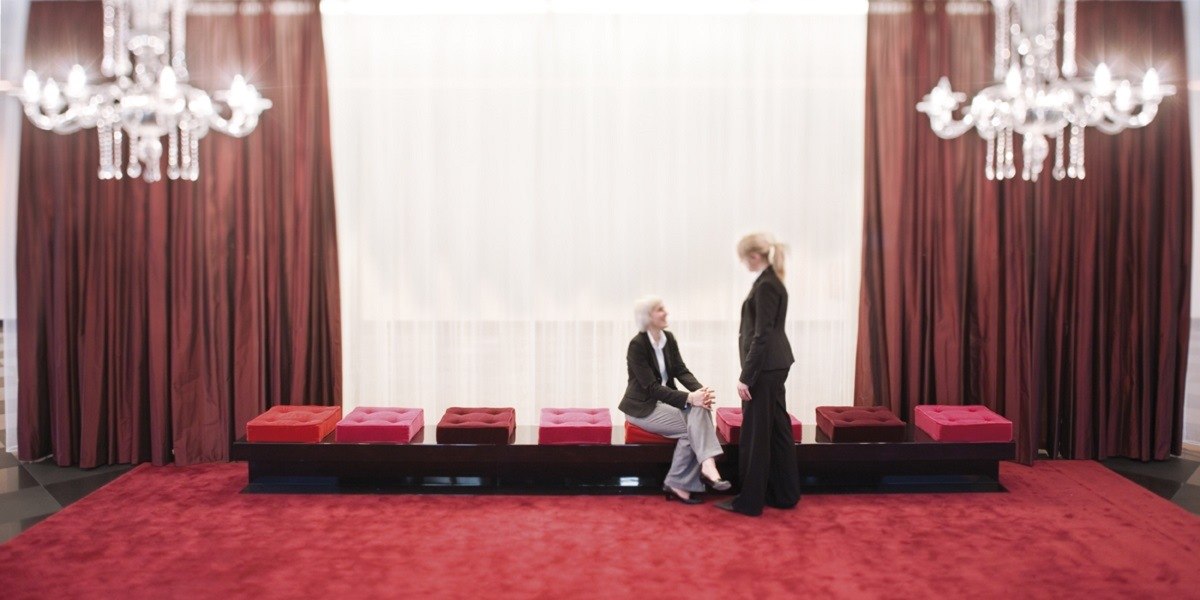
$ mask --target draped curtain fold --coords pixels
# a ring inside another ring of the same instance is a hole
[[[230,442],[243,433],[245,422],[272,404],[340,404],[340,337],[337,257],[324,50],[317,2],[194,2],[187,26],[190,83],[207,90],[227,88],[234,73],[244,73],[274,104],[248,138],[236,139],[215,133],[202,140],[199,182],[100,181],[97,177],[98,147],[94,130],[65,136],[41,131],[26,122],[22,134],[17,239],[19,356],[19,456],[30,461],[52,453],[59,464],[94,465],[146,461],[183,464],[227,459]],[[76,61],[98,74],[101,36],[101,2],[34,2],[29,17],[27,60],[34,70],[61,78]]]
[[[1137,81],[1151,65],[1179,89],[1148,127],[1111,136],[1089,129],[1086,139],[1087,179],[1055,182],[1046,170],[1040,182],[986,181],[983,168],[985,144],[972,132],[951,142],[937,138],[914,105],[945,74],[960,91],[974,92],[991,83],[993,14],[987,1],[871,2],[868,22],[864,242],[855,402],[860,405],[885,405],[904,417],[918,404],[983,404],[1015,421],[1020,460],[1030,462],[1042,448],[1054,457],[1095,458],[1118,455],[1150,461],[1180,452],[1189,320],[1192,211],[1188,109],[1182,5],[1174,2],[1079,2],[1077,57],[1086,75],[1103,59],[1122,77]]]

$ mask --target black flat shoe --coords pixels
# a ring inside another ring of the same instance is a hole
[[[735,508],[733,499],[724,501],[713,504],[715,507],[725,511],[740,514],[746,516],[760,516],[746,513],[740,511]]]
[[[716,491],[727,491],[732,487],[730,482],[724,479],[712,480],[701,474],[700,477],[703,482]]]
[[[695,497],[684,498],[675,493],[671,488],[664,486],[663,490],[666,501],[677,501],[687,505],[692,505],[701,504],[703,501]]]

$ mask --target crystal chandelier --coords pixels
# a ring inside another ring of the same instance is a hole
[[[14,93],[23,102],[25,114],[37,128],[65,134],[94,127],[98,132],[100,156],[99,179],[141,178],[150,183],[161,179],[160,167],[164,135],[167,139],[167,174],[170,179],[197,180],[199,173],[198,143],[211,129],[235,137],[244,137],[255,129],[260,114],[272,104],[240,75],[235,76],[229,89],[210,94],[187,84],[188,76],[184,46],[187,0],[103,0],[103,57],[99,71],[105,80],[92,83],[79,63],[71,68],[62,87],[51,77],[43,83],[33,71],[26,72],[22,88]]]
[[[1052,173],[1055,179],[1085,178],[1084,151],[1084,128],[1094,127],[1110,135],[1151,123],[1163,98],[1174,93],[1174,87],[1162,84],[1154,68],[1145,73],[1140,86],[1135,87],[1126,80],[1115,80],[1108,66],[1102,62],[1096,67],[1091,80],[1076,77],[1075,42],[1076,0],[1066,0],[1063,13],[1062,64],[1059,68],[1057,46],[1058,0],[992,0],[995,18],[994,77],[1001,82],[979,91],[957,121],[953,114],[966,100],[966,95],[952,90],[945,76],[915,108],[929,116],[934,133],[944,139],[955,138],[974,128],[987,143],[985,173],[988,179],[1012,179],[1017,174],[1014,159],[1014,133],[1022,136],[1022,179],[1036,181],[1050,152],[1050,139],[1054,144],[1055,163]]]

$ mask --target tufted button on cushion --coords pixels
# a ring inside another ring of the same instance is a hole
[[[538,443],[546,445],[583,444],[611,444],[612,426],[609,410],[605,408],[590,409],[574,408],[542,408],[540,416]]]
[[[504,445],[512,442],[515,431],[515,409],[510,407],[500,408],[472,407],[450,407],[445,413],[436,428],[436,436],[438,444],[483,444]]]
[[[246,440],[250,442],[282,442],[315,443],[325,438],[334,428],[341,416],[341,406],[280,405],[273,407],[248,422],[246,426]]]
[[[933,439],[939,441],[970,442],[1007,442],[1012,440],[1012,422],[982,406],[976,405],[961,406],[919,405],[914,408],[914,424]]]
[[[653,433],[634,425],[626,420],[624,425],[625,433],[625,444],[675,444],[676,440]]]
[[[906,424],[884,407],[816,407],[816,417],[818,428],[833,442],[901,442],[905,440]]]
[[[716,413],[716,426],[718,438],[721,443],[736,444],[740,443],[740,430],[742,426],[744,417],[741,408],[717,408]],[[803,429],[800,421],[793,415],[789,413],[792,432],[795,443],[801,443]]]
[[[336,425],[336,438],[337,442],[357,443],[376,442],[409,443],[423,427],[423,410],[415,408],[358,407]]]

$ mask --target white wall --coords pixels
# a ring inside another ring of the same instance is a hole
[[[4,423],[8,450],[15,452],[17,441],[16,417],[17,413],[16,300],[15,244],[16,240],[16,203],[21,121],[23,117],[19,102],[5,93],[7,88],[14,84],[19,85],[24,72],[24,49],[29,0],[0,0],[0,319],[4,326],[4,348],[0,348],[4,355],[4,388],[5,408]]]

